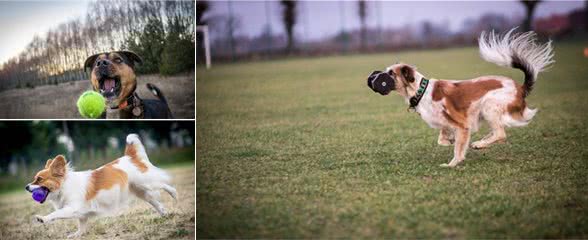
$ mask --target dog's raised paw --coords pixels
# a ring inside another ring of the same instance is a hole
[[[453,144],[452,141],[448,140],[439,140],[438,143],[438,145],[445,146],[451,146]]]
[[[68,239],[77,238],[81,236],[82,234],[82,232],[78,231],[77,231],[73,233],[68,235],[67,237]]]
[[[474,149],[478,150],[481,149],[487,148],[487,144],[486,146],[482,141],[476,141],[471,144],[471,148]]]
[[[35,221],[41,223],[45,223],[45,221],[44,217],[43,217],[39,215],[35,215],[34,218]]]

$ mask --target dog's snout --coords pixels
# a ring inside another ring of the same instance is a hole
[[[99,60],[96,65],[97,68],[100,75],[103,76],[109,76],[111,71],[110,68],[111,62],[108,60]]]
[[[25,186],[25,190],[29,192],[31,192],[30,187],[29,188],[30,184],[28,184]]]
[[[97,67],[105,67],[109,65],[111,63],[107,60],[103,59],[102,60],[98,60],[96,64]]]

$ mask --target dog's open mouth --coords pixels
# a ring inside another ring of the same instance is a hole
[[[120,80],[118,76],[112,77],[114,78],[105,77],[99,80],[100,89],[100,93],[109,101],[115,99],[120,93],[121,84]]]

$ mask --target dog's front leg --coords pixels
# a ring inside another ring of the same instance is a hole
[[[35,218],[38,222],[43,223],[48,223],[54,220],[59,219],[75,218],[78,217],[75,210],[71,207],[65,207],[60,209],[59,209],[45,216],[43,216],[35,215]]]
[[[440,166],[445,167],[454,167],[456,166],[465,159],[465,155],[469,144],[470,137],[470,133],[469,129],[465,128],[457,128],[455,131],[454,157],[453,158],[449,163],[450,164],[443,164]]]

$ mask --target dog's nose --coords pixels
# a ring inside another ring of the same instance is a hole
[[[25,186],[25,190],[29,191],[30,193],[29,185],[28,184]]]
[[[105,67],[109,65],[110,64],[108,60],[98,60],[96,66],[99,67],[103,67],[101,66]]]

